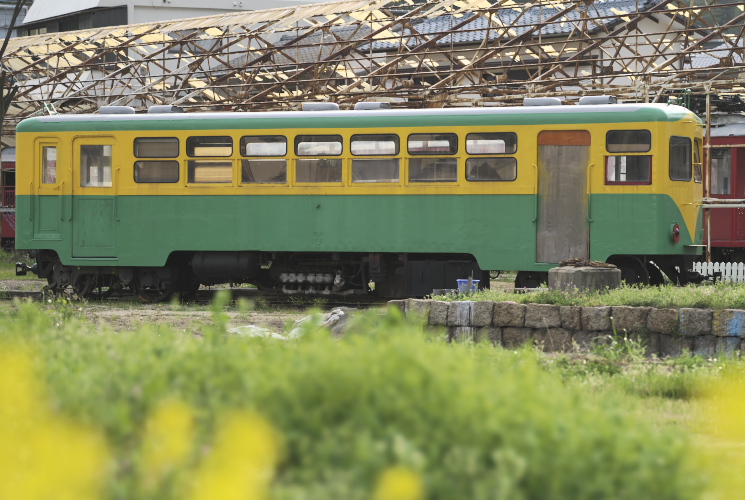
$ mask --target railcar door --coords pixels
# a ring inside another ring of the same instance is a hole
[[[72,203],[72,256],[76,258],[111,258],[116,257],[117,236],[115,183],[116,169],[115,162],[116,142],[112,137],[76,138],[73,143],[73,164]]]
[[[61,223],[64,219],[64,194],[62,190],[66,180],[58,175],[58,166],[57,162],[59,145],[57,140],[53,138],[45,138],[35,144],[34,151],[34,179],[38,188],[33,197],[33,239],[38,240],[61,240]]]
[[[589,236],[587,174],[589,165],[591,136],[588,131],[542,131],[538,137],[538,203],[536,245],[536,261],[542,263],[556,263],[571,258],[589,258]]]
[[[733,155],[733,148],[726,147],[714,147],[710,149],[711,155],[711,197],[725,199],[736,198],[734,186]],[[725,242],[730,243],[736,239],[733,235],[735,231],[735,214],[741,209],[729,208],[719,208],[712,210],[711,227],[711,242]]]

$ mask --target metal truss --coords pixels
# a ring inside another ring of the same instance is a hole
[[[587,0],[568,2],[541,0],[529,4],[506,0],[356,0],[211,16],[192,19],[13,38],[2,62],[18,92],[3,125],[5,144],[12,144],[14,126],[23,118],[50,112],[93,113],[102,105],[129,105],[141,110],[155,104],[178,104],[190,110],[264,110],[293,109],[306,100],[337,101],[343,109],[363,100],[390,101],[394,106],[423,107],[513,105],[528,96],[566,96],[569,101],[582,95],[611,94],[627,101],[662,101],[687,89],[695,93],[745,93],[745,17],[743,3],[730,0]]]

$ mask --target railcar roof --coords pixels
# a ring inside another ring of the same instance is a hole
[[[142,114],[120,114],[60,115],[29,118],[18,124],[17,132],[160,130],[251,129],[322,128],[358,127],[367,128],[427,126],[432,127],[495,125],[535,125],[649,122],[675,122],[687,117],[700,121],[688,109],[678,106],[662,104],[612,104],[614,105],[495,107],[462,108],[319,111],[229,112]]]

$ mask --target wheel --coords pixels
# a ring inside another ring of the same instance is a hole
[[[489,275],[490,279],[496,279],[500,276],[501,272],[502,271],[489,271]]]
[[[112,275],[95,275],[95,277],[92,276],[92,281],[90,289],[84,297],[94,300],[102,300],[108,298],[113,294],[121,291],[123,287],[119,277]]]
[[[654,262],[648,262],[645,266],[649,276],[649,285],[656,286],[662,286],[665,282],[664,275]]]
[[[168,281],[161,281],[155,286],[142,286],[139,282],[134,282],[130,285],[135,295],[141,302],[152,303],[164,302],[170,299],[177,288]]]
[[[79,298],[84,298],[90,293],[93,288],[94,284],[94,275],[87,274],[81,275],[75,279],[72,285],[72,288],[75,294]]]
[[[548,273],[544,272],[540,272],[518,271],[515,281],[515,289],[524,288],[538,288],[542,284],[548,282]]]
[[[648,285],[650,282],[650,275],[647,269],[641,261],[635,257],[622,257],[624,258],[609,259],[609,263],[616,265],[621,271],[621,279],[626,282],[627,285]]]

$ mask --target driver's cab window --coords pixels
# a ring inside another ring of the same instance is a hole
[[[57,181],[57,148],[54,146],[42,146],[42,172],[41,179],[43,184],[55,184]]]
[[[80,173],[81,187],[112,187],[112,145],[82,145],[80,152]]]

